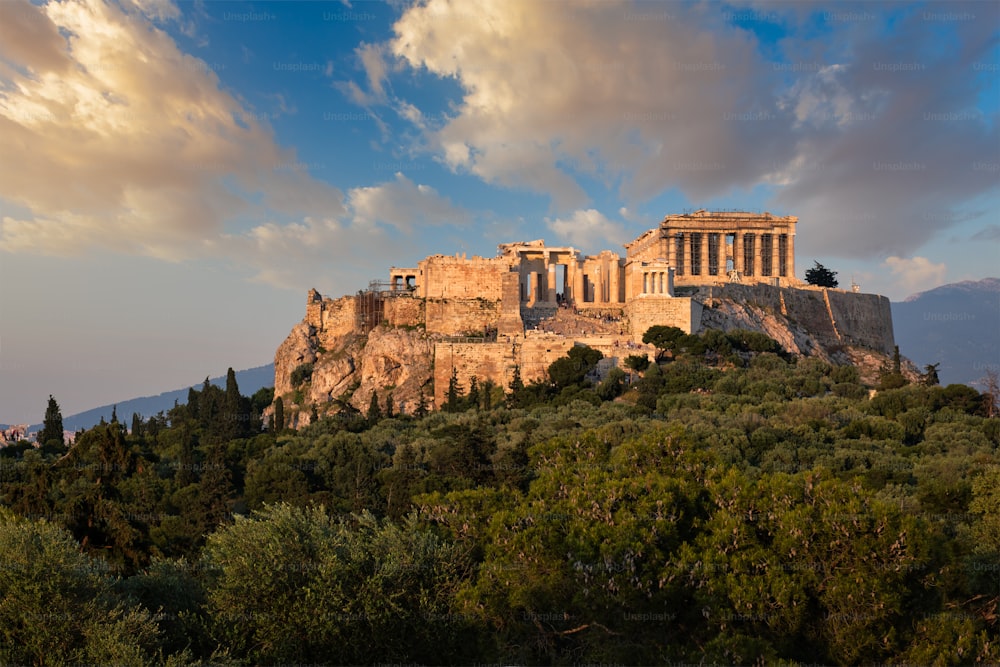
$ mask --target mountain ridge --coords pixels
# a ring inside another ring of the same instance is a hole
[[[117,414],[120,420],[130,424],[132,413],[137,413],[146,418],[173,407],[175,400],[182,403],[186,401],[188,392],[191,387],[199,388],[203,384],[203,380],[188,386],[154,395],[133,398],[101,406],[63,417],[64,429],[70,431],[90,428],[99,423],[101,419],[110,420],[113,409],[117,408]],[[241,394],[250,395],[264,387],[270,387],[273,383],[275,365],[272,363],[234,372]],[[226,374],[209,379],[210,384],[225,387]],[[29,427],[29,431],[39,431],[43,424],[34,424]]]

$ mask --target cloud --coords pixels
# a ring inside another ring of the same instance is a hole
[[[376,186],[355,188],[349,191],[348,200],[356,224],[365,228],[376,223],[387,224],[409,233],[415,225],[460,224],[469,220],[471,214],[455,206],[429,186],[414,183],[401,173],[396,173],[394,180]]]
[[[526,0],[491,0],[473,4],[428,0],[407,8],[396,23],[388,51],[414,72],[426,71],[459,84],[461,93],[442,123],[427,125],[412,110],[405,115],[425,137],[425,145],[453,170],[473,173],[485,182],[548,194],[558,214],[585,208],[589,198],[580,182],[592,177],[616,189],[630,210],[651,197],[677,190],[694,203],[767,186],[772,210],[800,216],[799,248],[804,252],[871,258],[911,252],[940,230],[953,226],[964,203],[994,189],[1000,122],[980,109],[997,78],[975,66],[992,60],[1000,11],[995,4],[892,5],[870,12],[859,6],[749,2],[747,22],[722,5],[612,1],[567,5]],[[787,33],[778,43],[761,45],[747,23],[759,21],[780,25]],[[925,9],[976,15],[976,21],[924,20]]]
[[[910,259],[892,256],[885,259],[883,264],[889,268],[895,280],[895,286],[900,290],[911,293],[927,290],[942,284],[947,270],[945,263],[935,264],[925,257],[914,257]]]
[[[33,5],[22,1],[0,3],[0,26],[14,26],[14,39],[0,38],[0,201],[0,251],[74,256],[98,247],[170,260],[213,257],[265,271],[279,261],[298,266],[310,253],[293,242],[304,237],[348,247],[355,239],[363,244],[372,231],[341,224],[302,222],[309,216],[345,217],[342,192],[313,178],[292,152],[277,145],[268,125],[221,88],[217,76],[203,61],[181,52],[171,38],[147,19],[175,19],[172,3],[146,0],[129,4],[129,13],[117,5],[88,0]],[[271,244],[281,239],[289,253],[288,257],[253,250],[266,239]]]
[[[756,182],[756,162],[762,158],[784,162],[795,148],[780,136],[793,114],[757,92],[768,70],[746,33],[718,33],[705,23],[702,8],[678,5],[635,5],[625,2],[576,3],[569,12],[564,4],[506,0],[470,4],[431,0],[408,9],[395,24],[391,52],[412,67],[457,80],[464,94],[447,124],[433,130],[428,142],[454,170],[467,170],[488,182],[549,193],[560,211],[578,208],[588,199],[576,176],[586,174],[620,181],[623,194],[635,198],[648,197],[678,186],[695,197],[707,197]],[[726,121],[727,116],[766,119],[759,122]]]
[[[558,218],[554,220],[546,220],[547,226],[559,237],[566,240],[585,251],[592,251],[604,249],[610,247],[619,247],[628,236],[623,224],[611,221],[596,209],[576,210],[569,218]]]

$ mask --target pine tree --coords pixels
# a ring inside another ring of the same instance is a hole
[[[385,418],[390,419],[394,417],[393,396],[390,391],[386,399]]]
[[[836,288],[840,282],[836,278],[837,272],[829,270],[817,261],[814,260],[814,267],[807,270],[805,274],[806,282],[812,285],[823,287]]]
[[[113,407],[111,418],[111,423],[113,424],[117,424],[118,422],[116,407],[116,403]]]
[[[40,445],[45,445],[52,441],[57,441],[58,446],[64,445],[63,430],[63,422],[61,412],[58,404],[50,393],[43,423],[43,428],[38,437],[38,441]]]
[[[938,373],[938,367],[940,366],[940,362],[933,364],[929,364],[925,366],[925,373],[923,379],[923,384],[927,386],[936,386],[940,384]]]
[[[141,436],[142,428],[142,419],[138,413],[133,413],[132,418],[131,434],[136,437]]]

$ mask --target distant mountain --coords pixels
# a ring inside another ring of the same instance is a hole
[[[902,354],[910,359],[922,369],[925,365],[940,362],[939,375],[942,384],[972,384],[984,377],[988,370],[1000,371],[1000,278],[986,278],[978,281],[968,281],[944,285],[909,297],[904,301],[891,303],[895,338]]]
[[[131,424],[132,413],[137,413],[146,418],[173,407],[175,402],[186,403],[190,386],[199,389],[204,384],[204,378],[184,388],[166,392],[157,395],[130,399],[96,408],[72,415],[63,417],[64,430],[75,431],[81,428],[87,429],[99,423],[102,417],[110,422],[112,409],[116,407],[119,420],[127,425]],[[273,386],[274,382],[274,363],[236,372],[236,378],[240,393],[247,396],[251,395],[261,388]],[[224,388],[226,379],[225,375],[210,379],[210,383]],[[29,431],[39,431],[42,427],[41,423],[30,427]]]

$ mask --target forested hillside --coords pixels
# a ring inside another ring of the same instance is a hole
[[[548,382],[506,387],[452,382],[443,412],[399,415],[376,397],[366,413],[344,412],[294,433],[259,421],[271,395],[240,396],[236,382],[189,391],[187,403],[149,420],[113,421],[81,433],[70,450],[56,443],[0,449],[0,663],[7,664],[582,664],[771,664],[967,664],[1000,662],[1000,478],[998,396],[957,385],[909,384],[889,362],[878,388],[861,385],[856,369],[789,357],[761,333],[686,335],[663,328],[648,335],[662,352],[660,360],[628,359],[629,373],[613,370],[598,384],[592,378],[600,353],[579,347],[550,367]]]

